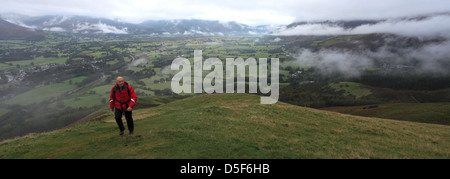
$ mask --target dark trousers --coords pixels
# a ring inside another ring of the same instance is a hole
[[[125,129],[124,124],[123,126],[122,118],[123,112],[119,109],[115,108],[115,117],[116,123],[117,123],[120,130],[120,131],[124,131]],[[127,122],[127,126],[129,131],[132,132],[134,131],[134,125],[132,117],[132,111],[126,111],[125,109],[125,118]]]

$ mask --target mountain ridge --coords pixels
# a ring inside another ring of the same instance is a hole
[[[449,38],[450,36],[448,32],[450,27],[446,25],[450,20],[450,15],[449,11],[444,13],[438,13],[419,15],[414,16],[396,17],[380,19],[372,19],[338,20],[329,20],[301,21],[295,22],[271,32],[271,35],[294,36],[304,36],[313,35],[317,36],[336,35],[367,34],[375,33],[394,34],[404,36],[411,36],[423,38],[433,38],[438,37]]]
[[[250,26],[233,21],[227,22],[220,22],[216,20],[185,19],[163,20],[148,20],[137,24],[102,18],[83,16],[77,16],[73,15],[69,16],[56,15],[38,16],[33,17],[29,16],[14,14],[1,15],[6,21],[23,27],[37,30],[89,34],[109,33],[118,34],[183,34],[188,35],[192,34],[209,35],[225,35],[229,34],[238,35],[255,35],[267,33],[277,27],[275,27],[268,25]]]
[[[37,32],[33,30],[23,27],[17,25],[6,21],[1,19],[0,20],[0,39],[3,40],[21,39],[22,40],[41,40],[45,39],[45,35],[41,32]]]

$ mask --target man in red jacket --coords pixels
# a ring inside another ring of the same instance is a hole
[[[125,129],[122,120],[122,115],[125,114],[126,122],[127,120],[127,125],[129,132],[129,134],[133,134],[134,128],[134,126],[132,116],[132,109],[135,105],[137,100],[137,97],[135,92],[132,86],[127,83],[123,78],[119,76],[117,79],[116,85],[112,88],[110,96],[110,107],[112,111],[115,111],[115,119],[119,127],[120,131],[119,135],[123,135]]]

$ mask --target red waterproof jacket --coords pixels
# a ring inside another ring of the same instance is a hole
[[[129,107],[133,108],[135,105],[137,100],[137,96],[132,86],[130,85],[125,81],[121,91],[117,83],[111,90],[110,99],[110,106],[111,110],[115,107],[120,110],[125,110]]]

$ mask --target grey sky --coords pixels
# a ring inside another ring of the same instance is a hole
[[[39,15],[80,15],[109,18],[113,19],[117,18],[123,21],[137,23],[151,19],[199,19],[229,21],[235,21],[251,25],[272,24],[288,24],[295,21],[335,20],[368,19],[376,19],[406,16],[443,12],[450,12],[450,0],[444,0],[328,0],[169,0],[62,0],[0,0],[0,13],[10,12],[34,16]]]

